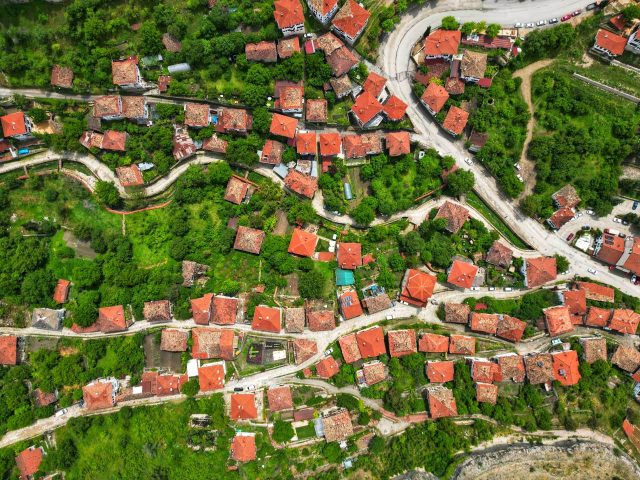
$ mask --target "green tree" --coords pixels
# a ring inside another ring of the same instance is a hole
[[[447,175],[447,190],[450,195],[455,197],[459,197],[472,191],[475,183],[474,173],[468,170],[459,169]]]
[[[441,25],[442,29],[447,30],[457,30],[459,26],[459,24],[455,18],[455,17],[451,16],[447,16],[442,19],[442,23]]]
[[[369,225],[375,218],[375,210],[377,206],[377,202],[375,198],[371,197],[367,197],[361,201],[359,205],[352,210],[350,214],[356,223],[360,225],[365,226]]]
[[[476,23],[474,22],[465,22],[461,27],[461,33],[465,35],[469,35],[475,31],[476,27]]]
[[[556,260],[556,268],[558,272],[564,272],[568,270],[570,265],[568,259],[565,257],[558,254],[554,256]]]
[[[320,271],[314,270],[301,273],[299,276],[299,285],[298,285],[300,296],[306,299],[315,299],[322,298],[324,292],[325,282],[324,276]]]
[[[294,430],[290,422],[286,422],[278,418],[274,423],[273,432],[273,438],[276,442],[281,443],[285,443],[289,441],[294,435]]]
[[[266,134],[270,131],[271,118],[272,116],[269,112],[265,107],[258,107],[253,112],[253,121],[252,126],[253,130],[260,134]]]
[[[489,38],[493,38],[497,37],[498,34],[501,29],[501,25],[493,23],[495,24],[489,24],[487,28],[486,29],[486,34]]]
[[[162,39],[162,35],[156,26],[154,22],[150,22],[143,22],[138,32],[140,39],[140,43],[139,52],[143,55],[152,55],[161,52],[163,48]]]
[[[121,199],[118,191],[114,184],[109,182],[103,181],[98,181],[96,185],[95,192],[97,199],[99,203],[108,207],[115,208],[121,206]]]
[[[624,18],[627,22],[631,22],[635,19],[640,19],[640,5],[633,4],[626,7],[622,10],[622,14]]]
[[[198,377],[195,377],[190,379],[182,385],[181,392],[189,397],[193,397],[199,392],[200,388]]]

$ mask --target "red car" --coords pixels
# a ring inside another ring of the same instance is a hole
[[[565,240],[570,241],[574,238],[575,234],[574,233],[570,233]]]
[[[562,15],[561,20],[563,22],[569,20],[572,18],[572,14],[567,14],[563,16]]]

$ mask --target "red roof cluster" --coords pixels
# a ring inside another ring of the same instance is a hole
[[[276,0],[274,3],[274,14],[275,20],[281,30],[293,27],[304,23],[304,12],[301,4],[299,0]]]
[[[456,106],[452,105],[449,110],[445,119],[443,123],[443,128],[451,133],[455,135],[460,135],[463,131],[466,126],[469,117],[469,113]]]
[[[579,362],[577,352],[573,350],[567,350],[569,351],[557,352],[552,353],[552,362],[555,379],[565,386],[575,385],[580,380],[581,376],[579,370]]]
[[[392,121],[400,121],[404,116],[408,107],[408,105],[396,96],[392,94],[383,105],[383,111],[387,118]]]
[[[352,113],[357,117],[362,124],[366,124],[375,118],[383,109],[382,105],[374,95],[365,90],[362,94],[358,96],[351,109]]]
[[[233,360],[234,336],[234,332],[228,329],[200,328],[194,328],[192,331],[192,358],[197,359],[201,359],[220,358],[226,360]]]
[[[316,193],[318,186],[317,178],[302,173],[295,169],[290,169],[285,177],[284,182],[287,188],[296,193],[304,197],[311,199]]]
[[[426,367],[426,374],[428,378],[430,383],[443,383],[450,382],[454,380],[454,361],[428,361]]]
[[[389,353],[391,357],[398,357],[408,355],[417,352],[416,339],[416,332],[412,329],[399,330],[389,331],[387,334],[389,346]]]
[[[337,260],[339,268],[353,270],[362,265],[361,243],[337,243]]]
[[[449,349],[449,337],[442,335],[429,333],[425,333],[419,340],[418,345],[418,349],[420,352],[433,353],[447,353]]]
[[[260,305],[255,308],[253,319],[251,326],[252,329],[257,330],[276,333],[279,333],[281,329],[281,310],[280,308],[264,306],[265,305]]]
[[[568,308],[565,306],[557,306],[555,307],[551,307],[544,309],[545,321],[550,336],[561,336],[574,330],[574,328]]]
[[[339,155],[342,151],[342,140],[340,134],[336,132],[331,132],[327,133],[319,133],[320,155],[323,157],[330,157]]]
[[[555,280],[557,276],[556,263],[556,259],[553,257],[538,257],[534,258],[529,258],[525,260],[526,276],[526,284],[528,288],[532,288],[540,286],[548,282]]]
[[[340,308],[342,315],[346,320],[354,318],[363,315],[363,311],[362,306],[357,294],[354,290],[350,290],[343,293],[338,299]]]
[[[384,334],[381,327],[372,327],[356,333],[356,339],[361,356],[364,358],[376,357],[383,354],[386,354],[386,348],[384,340]]]
[[[230,417],[234,420],[250,420],[257,419],[258,415],[255,399],[255,395],[252,393],[235,393],[231,394]]]
[[[335,375],[339,372],[339,366],[335,359],[331,355],[319,361],[316,365],[316,371],[318,376],[325,379],[329,379]]]
[[[272,120],[270,128],[270,134],[276,135],[291,139],[295,138],[298,126],[298,120],[292,117],[291,117],[277,113],[273,113]]]
[[[448,278],[448,282],[461,288],[471,288],[477,273],[478,267],[465,261],[455,260],[449,270]]]
[[[424,52],[427,57],[448,56],[455,55],[457,53],[461,39],[461,32],[458,30],[447,30],[439,29],[430,34],[424,41]]]
[[[348,0],[335,16],[332,21],[333,26],[340,31],[343,32],[351,38],[355,38],[365,27],[371,14],[354,0]]]
[[[406,131],[399,131],[395,132],[388,132],[385,136],[385,140],[388,151],[390,156],[398,156],[402,155],[409,154],[411,150],[410,134]]]
[[[308,257],[312,257],[315,251],[316,246],[318,242],[318,236],[312,233],[303,230],[299,228],[295,228],[292,234],[291,240],[288,248],[288,252],[299,256]]]

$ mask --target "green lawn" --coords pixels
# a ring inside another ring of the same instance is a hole
[[[312,422],[310,422],[310,423],[304,426],[295,428],[296,434],[299,440],[301,440],[315,437],[315,430],[314,426]]]

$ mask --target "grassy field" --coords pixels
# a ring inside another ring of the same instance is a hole
[[[525,249],[531,248],[515,234],[502,219],[473,192],[466,195],[466,200],[469,205],[475,209],[499,232],[513,245],[518,248]]]
[[[576,72],[596,81],[630,94],[640,97],[640,75],[617,66],[604,64],[594,60],[594,63],[588,67],[584,68],[575,68]]]

